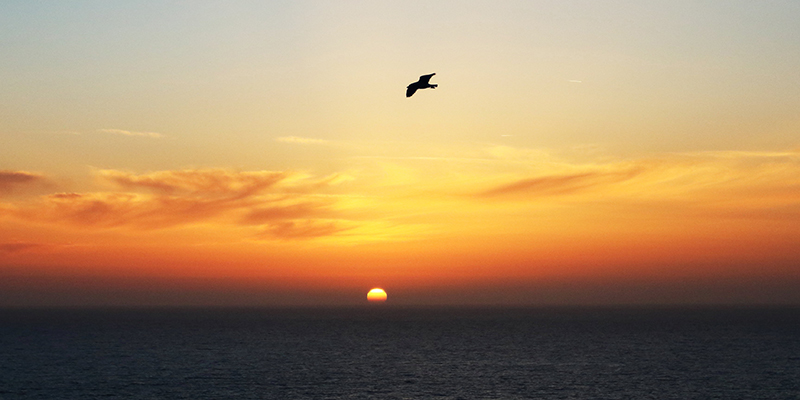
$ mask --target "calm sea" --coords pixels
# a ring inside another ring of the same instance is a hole
[[[362,309],[211,310],[189,309],[155,310],[0,310],[0,399],[95,399],[104,398],[174,399],[800,399],[800,308],[524,309],[420,309],[366,308]]]

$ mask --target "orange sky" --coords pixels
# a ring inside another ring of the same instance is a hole
[[[800,95],[800,9],[793,2],[630,5],[625,2],[510,2],[500,6],[479,2],[425,4],[425,17],[415,13],[421,5],[299,2],[292,6],[206,3],[193,6],[90,3],[0,6],[0,36],[11,61],[0,66],[0,79],[9,84],[0,97],[0,306],[145,305],[353,305],[366,303],[366,292],[377,285],[389,293],[389,305],[460,305],[800,303]],[[440,87],[404,98],[405,85],[430,72]]]

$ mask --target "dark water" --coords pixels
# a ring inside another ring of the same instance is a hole
[[[672,309],[471,309],[199,310],[28,310],[0,311],[0,399],[87,399],[110,398],[171,399],[685,399],[800,399],[800,309]]]

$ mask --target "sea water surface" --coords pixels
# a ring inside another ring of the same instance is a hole
[[[146,399],[800,399],[800,308],[622,308],[436,309],[373,307],[348,309],[150,309],[80,310],[0,310],[0,399],[78,399],[121,398]]]

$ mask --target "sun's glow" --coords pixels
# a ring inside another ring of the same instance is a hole
[[[385,302],[387,298],[387,294],[386,293],[383,289],[379,288],[373,288],[368,292],[367,297],[368,301],[373,302]]]

